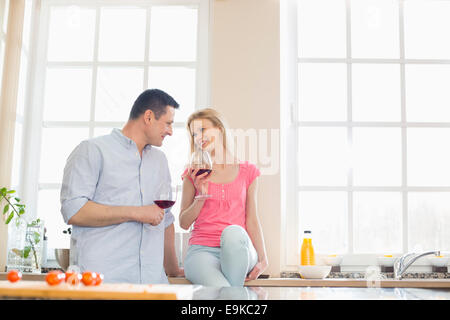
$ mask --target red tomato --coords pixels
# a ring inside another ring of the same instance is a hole
[[[101,284],[104,278],[104,275],[100,273],[96,273],[95,284],[97,286]]]
[[[65,282],[70,284],[72,285],[76,285],[80,283],[82,277],[81,274],[78,273],[74,271],[67,271],[65,274]]]
[[[51,271],[47,274],[46,279],[46,281],[49,285],[54,286],[52,285],[57,285],[64,281],[65,277],[65,273],[64,273],[60,271]]]
[[[88,286],[95,285],[96,281],[97,274],[95,272],[85,271],[82,275],[82,281],[84,285]]]
[[[22,273],[20,271],[16,270],[12,270],[8,272],[7,279],[11,282],[16,282],[22,279]]]

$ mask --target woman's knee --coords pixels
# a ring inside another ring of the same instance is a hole
[[[248,244],[248,239],[249,241],[248,235],[245,229],[242,227],[238,225],[230,225],[223,230],[221,236],[221,247],[232,245],[230,246],[247,246]]]
[[[185,277],[194,284],[199,284],[207,286],[212,286],[223,287],[230,286],[230,284],[223,274],[220,269],[220,262],[214,262],[210,260],[200,260],[193,263],[189,263],[185,268]]]

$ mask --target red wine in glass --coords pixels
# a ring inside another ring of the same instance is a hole
[[[169,200],[155,200],[154,202],[162,209],[166,209],[172,207],[175,203],[175,201]]]
[[[156,196],[156,200],[153,200],[155,204],[162,209],[167,209],[171,207],[175,204],[177,197],[178,190],[178,186],[175,186],[175,196],[176,197],[172,198],[172,189],[173,189],[170,183],[163,183],[159,186],[158,191]]]
[[[203,175],[201,174],[207,173],[206,177],[207,176],[213,171],[210,169],[199,169],[197,173],[196,172],[196,176]],[[196,170],[192,170],[192,172],[194,171]]]

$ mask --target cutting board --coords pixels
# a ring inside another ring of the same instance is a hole
[[[64,283],[53,286],[48,285],[45,281],[30,281],[22,280],[15,283],[7,281],[0,281],[0,297],[21,298],[56,299],[92,299],[149,300],[163,300],[192,299],[193,286],[187,285],[179,285],[159,284],[155,285],[133,284],[112,284],[104,283],[98,286],[86,286],[82,284],[74,286]]]

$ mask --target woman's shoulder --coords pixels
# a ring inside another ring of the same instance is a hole
[[[240,161],[240,167],[247,175],[248,176],[256,176],[260,174],[260,172],[258,168],[254,163],[247,161]]]

